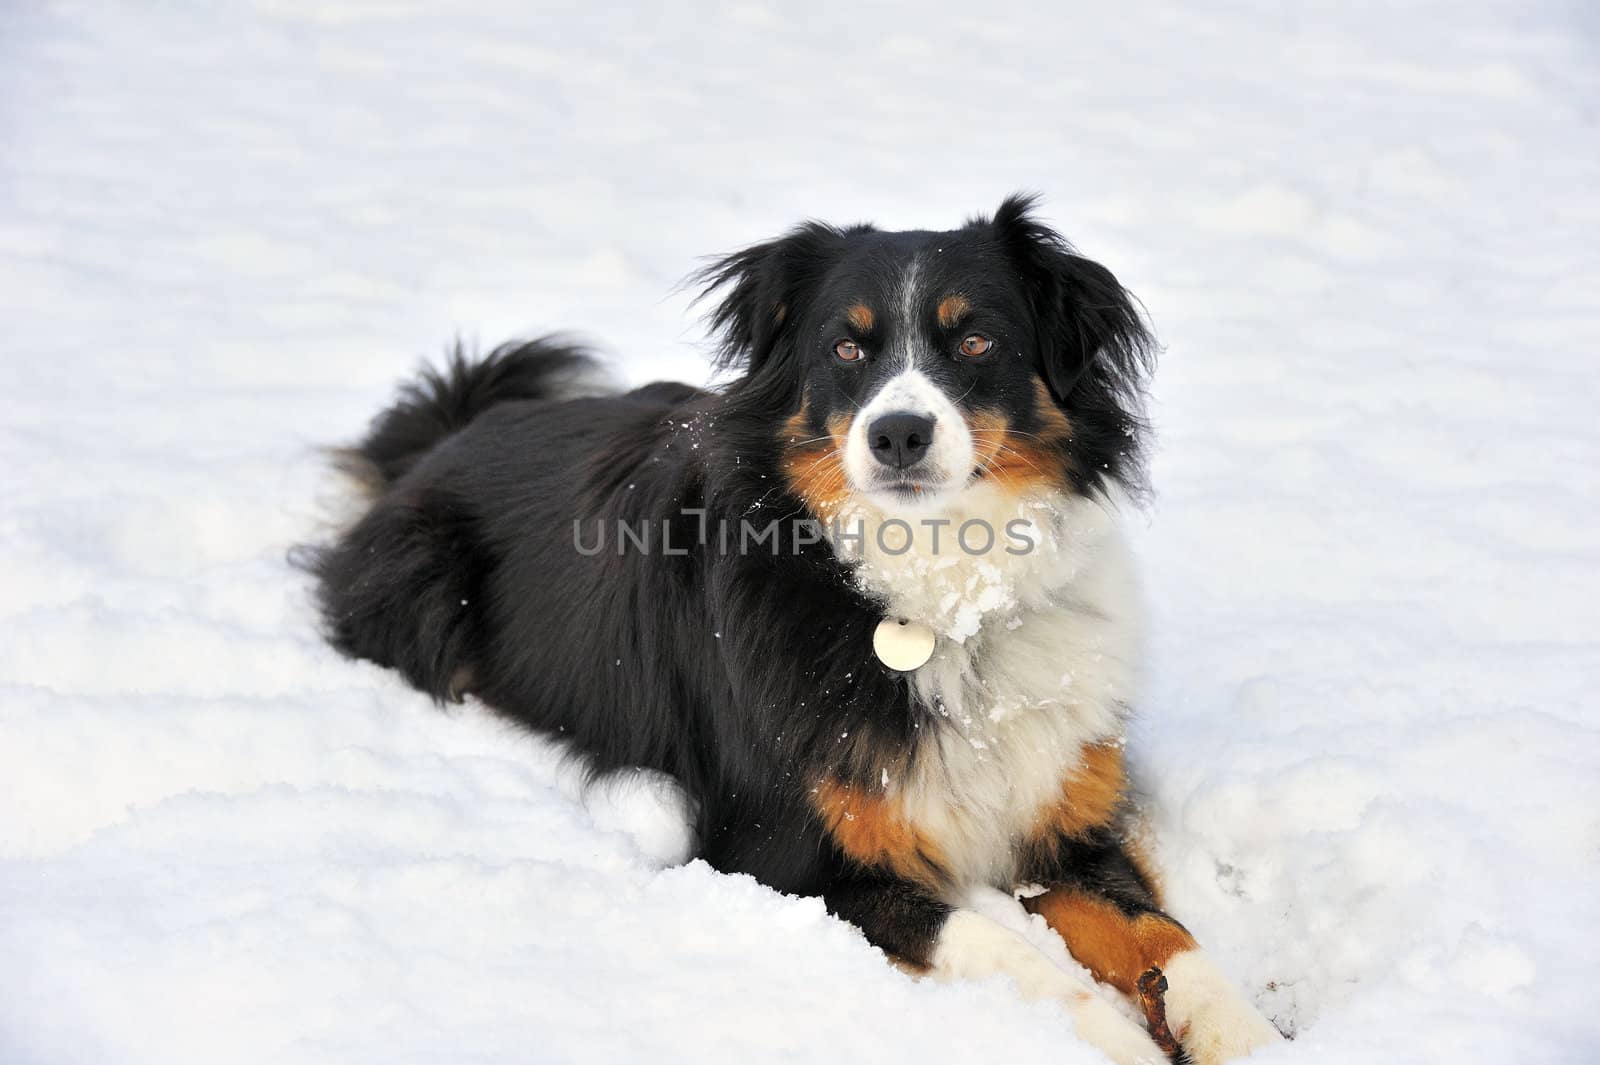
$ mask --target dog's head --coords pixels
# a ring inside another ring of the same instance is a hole
[[[1031,199],[1013,196],[994,215],[949,232],[883,232],[867,226],[839,229],[814,222],[715,262],[701,276],[707,291],[723,293],[711,317],[722,337],[721,363],[742,373],[730,392],[771,414],[789,486],[818,514],[829,515],[854,498],[888,511],[939,509],[984,482],[1017,494],[1044,489],[1086,494],[1113,481],[1135,488],[1141,479],[1139,399],[1150,364],[1151,340],[1132,298],[1105,267],[1077,255],[1061,237],[1031,217]]]

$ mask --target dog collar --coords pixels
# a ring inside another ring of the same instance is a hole
[[[885,618],[876,628],[873,637],[873,649],[880,661],[890,669],[906,672],[919,668],[931,658],[936,642],[936,635],[933,629],[924,623],[907,619]]]

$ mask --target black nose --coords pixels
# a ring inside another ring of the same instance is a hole
[[[871,423],[868,429],[868,437],[873,456],[880,462],[898,469],[912,465],[924,456],[932,442],[935,425],[933,420],[924,416],[907,412],[894,412],[878,418]]]

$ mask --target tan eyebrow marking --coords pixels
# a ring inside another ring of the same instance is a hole
[[[853,328],[862,331],[869,331],[874,327],[875,315],[871,308],[863,304],[854,304],[846,310],[846,319]]]
[[[954,294],[945,297],[937,306],[937,316],[939,324],[943,327],[950,328],[957,324],[961,318],[971,310],[971,304],[967,298],[958,294]]]

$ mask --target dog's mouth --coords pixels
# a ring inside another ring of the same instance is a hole
[[[876,489],[877,493],[899,502],[906,503],[913,503],[922,500],[928,493],[928,487],[920,482],[908,479],[903,479],[880,486]]]
[[[914,505],[924,504],[941,499],[960,486],[956,480],[935,469],[922,469],[913,467],[873,478],[871,482],[864,486],[865,494],[883,501],[901,505]]]

